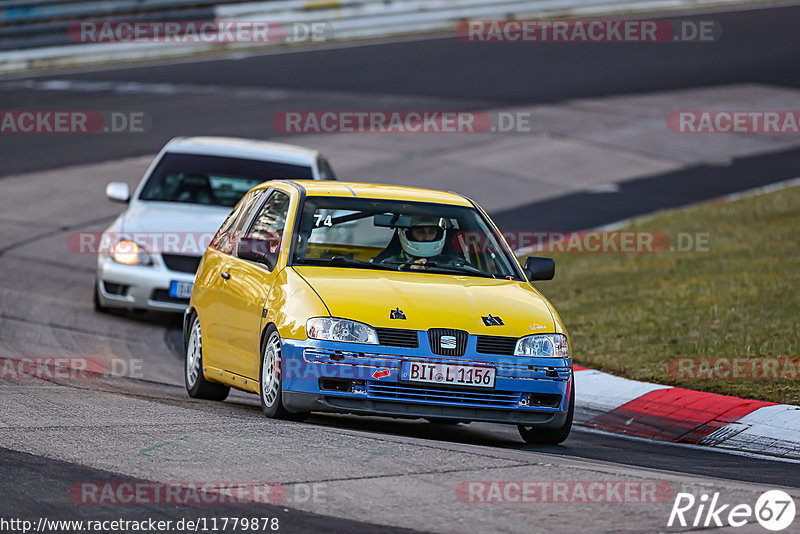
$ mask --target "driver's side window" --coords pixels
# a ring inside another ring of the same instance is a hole
[[[263,193],[261,189],[249,193],[243,198],[231,212],[221,226],[211,241],[209,246],[218,250],[226,254],[231,254],[237,237],[240,230],[248,216],[252,207]]]
[[[247,231],[240,240],[237,250],[237,257],[266,264],[270,269],[274,268],[277,261],[288,213],[290,199],[289,195],[276,189],[263,205]]]

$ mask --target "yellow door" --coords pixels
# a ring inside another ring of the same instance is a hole
[[[200,318],[203,348],[203,363],[208,366],[220,368],[228,349],[226,340],[227,322],[222,311],[221,297],[224,293],[228,281],[225,277],[230,266],[236,242],[236,237],[249,219],[255,206],[265,192],[261,190],[255,190],[244,196],[225,220],[211,242],[195,281],[192,300]]]
[[[226,327],[223,316],[220,312],[221,306],[220,299],[227,281],[220,276],[229,269],[231,257],[214,249],[209,249],[204,258],[202,270],[196,279],[193,300],[200,317],[200,322],[202,338],[203,364],[220,368],[220,361],[224,352],[224,337]]]
[[[274,189],[262,206],[254,206],[258,213],[248,221],[247,230],[241,233],[225,270],[220,274],[224,284],[217,298],[217,316],[224,327],[219,329],[221,344],[218,362],[221,369],[258,381],[260,365],[260,340],[261,326],[265,312],[265,304],[276,275],[280,268],[278,262],[289,206],[290,195]]]
[[[220,330],[224,340],[223,350],[220,355],[219,364],[222,369],[258,381],[260,360],[260,329],[265,302],[275,276],[275,272],[270,272],[265,266],[238,258],[232,257],[226,271],[229,278],[224,282],[224,286],[218,297],[218,314],[225,328]]]

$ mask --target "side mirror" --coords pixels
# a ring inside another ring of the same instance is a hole
[[[530,281],[539,280],[549,280],[553,279],[555,270],[555,262],[552,258],[534,257],[527,257],[525,264],[524,271],[527,277]]]
[[[266,265],[270,270],[274,269],[279,249],[280,241],[279,235],[276,240],[269,240],[254,238],[244,238],[240,239],[237,251],[237,256],[242,259]]]
[[[106,188],[106,196],[111,200],[115,202],[127,203],[130,199],[130,193],[128,185],[122,182],[110,182]]]

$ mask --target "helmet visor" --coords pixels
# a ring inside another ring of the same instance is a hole
[[[439,226],[431,225],[420,225],[418,226],[413,226],[405,232],[407,240],[415,242],[427,242],[438,241],[442,239],[445,231]]]

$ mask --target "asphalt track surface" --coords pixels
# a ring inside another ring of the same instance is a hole
[[[4,492],[3,517],[11,516],[36,523],[42,517],[52,520],[88,520],[113,521],[122,518],[135,521],[162,521],[173,520],[177,517],[194,520],[208,516],[208,504],[151,504],[144,510],[138,505],[63,507],[63,495],[68,494],[71,486],[78,480],[100,483],[127,483],[148,481],[135,480],[104,471],[5,449],[0,449],[0,474],[5,480],[14,480],[13,487]],[[233,503],[214,506],[217,517],[279,518],[281,530],[291,532],[316,532],[351,533],[355,531],[373,534],[413,531],[356,521],[343,520],[294,510],[290,512],[281,506],[266,504],[247,504]]]
[[[408,109],[481,109],[586,97],[748,82],[800,87],[800,41],[797,37],[800,7],[695,15],[721,23],[725,39],[705,46],[645,45],[469,45],[452,38],[414,40],[256,56],[37,76],[35,81],[64,80],[204,87],[195,93],[157,94],[144,91],[33,91],[20,86],[21,76],[0,80],[0,101],[2,109],[141,109],[160,120],[150,135],[111,135],[94,137],[90,147],[81,136],[4,136],[0,145],[0,177],[153,153],[171,136],[203,134],[272,137],[269,116],[286,109]],[[33,274],[41,283],[27,296],[13,295],[3,302],[0,333],[6,348],[29,342],[35,347],[72,349],[101,347],[125,358],[135,353],[166,376],[182,365],[177,320],[153,314],[121,318],[95,315],[88,298],[93,269],[54,262],[31,266],[25,257],[6,254],[21,243],[32,244],[50,237],[33,234],[0,250],[6,288],[14,286],[14,278]],[[321,429],[340,429],[394,437],[522,451],[541,462],[572,457],[590,461],[758,484],[800,487],[800,464],[598,433],[579,426],[564,446],[532,448],[521,444],[513,427],[483,424],[461,425],[455,428],[411,422],[343,416],[315,416],[306,423]],[[800,175],[800,153],[788,152],[739,159],[725,168],[700,167],[628,183],[618,192],[605,195],[573,195],[492,215],[507,229],[522,217],[539,217],[526,226],[567,230],[599,225],[657,209],[680,205]],[[0,479],[2,516],[66,518],[136,517],[142,509],[77,507],[63,502],[64,488],[79,480],[122,480],[117,474],[0,447]],[[277,507],[268,511],[286,516],[287,531],[384,532],[399,530],[369,522],[326,517]],[[181,388],[167,382],[123,380],[116,386],[120,394],[155,399],[165,403],[190,404]],[[260,416],[252,397],[235,396],[220,409],[209,403],[205,410],[230,410],[248,417]],[[169,518],[202,513],[199,509],[154,506],[147,509],[147,516]],[[229,96],[234,87],[264,92],[244,104]],[[632,207],[628,194],[641,198],[641,190],[651,193],[652,202]],[[60,293],[72,303],[64,308],[49,301],[47,295]],[[30,191],[32,210],[40,192]],[[96,216],[100,224],[109,217],[100,212]],[[241,504],[232,513],[247,515]],[[228,510],[216,508],[216,515],[226,515]],[[263,505],[251,515],[264,515]]]
[[[40,76],[39,81],[67,79],[86,82],[128,82],[138,84],[174,84],[206,89],[206,93],[175,94],[124,92],[61,93],[21,89],[0,91],[3,109],[54,109],[56,103],[64,109],[142,110],[158,122],[151,135],[123,134],[99,137],[88,151],[80,136],[61,136],[56,143],[43,143],[32,136],[9,136],[0,147],[0,176],[23,172],[153,153],[173,136],[215,134],[262,138],[274,135],[271,119],[277,112],[294,109],[408,109],[411,101],[416,109],[482,109],[569,99],[750,82],[800,88],[800,41],[797,36],[800,6],[769,9],[693,15],[680,19],[717,21],[723,29],[722,39],[713,43],[538,44],[531,46],[509,43],[468,44],[452,37],[272,54],[226,60],[210,60]],[[286,90],[286,94],[263,94],[261,100],[250,101],[235,99],[235,89]]]

